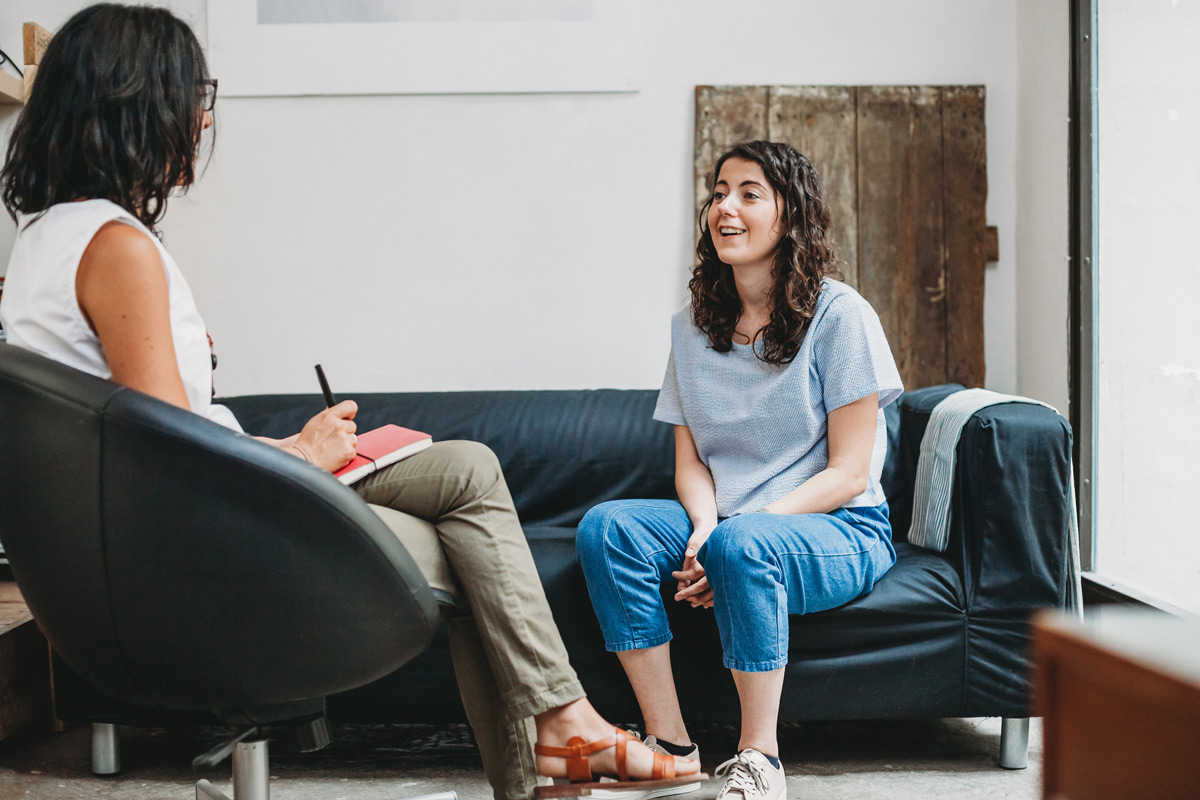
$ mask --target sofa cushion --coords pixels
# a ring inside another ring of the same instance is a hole
[[[424,431],[437,440],[465,439],[486,443],[498,456],[522,521],[527,525],[576,525],[590,508],[606,500],[641,497],[674,497],[674,440],[671,426],[652,419],[656,390],[583,390],[575,391],[500,391],[367,394],[349,395],[359,404],[358,426],[365,431],[391,422]],[[227,398],[219,400],[230,408],[248,433],[279,438],[293,434],[325,406],[320,395],[270,395]]]
[[[956,571],[943,556],[900,542],[897,562],[868,595],[831,611],[790,616],[790,640],[782,719],[847,719],[868,716],[954,715],[961,702],[961,681],[964,668],[963,636],[966,625],[961,582]],[[708,696],[701,713],[706,721],[737,719],[738,707],[731,677],[721,664],[719,638],[710,612],[701,614],[668,600],[668,612],[675,635],[672,658],[681,696]],[[845,696],[846,673],[854,674],[855,693]]]

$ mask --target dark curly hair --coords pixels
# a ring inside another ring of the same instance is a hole
[[[0,197],[11,216],[40,214],[54,205],[83,198],[104,198],[116,203],[153,230],[165,213],[168,196],[178,188],[185,190],[194,182],[204,110],[204,82],[209,78],[204,53],[189,26],[166,9],[105,3],[84,8],[63,25],[47,47],[26,105],[18,119],[8,145],[6,163],[0,174]]]
[[[708,183],[714,186],[726,161],[735,157],[759,164],[779,203],[778,225],[782,232],[774,258],[772,308],[759,345],[753,349],[760,360],[773,365],[784,365],[794,360],[814,314],[824,277],[842,278],[831,230],[831,219],[819,174],[808,158],[786,143],[756,141],[734,145],[718,158]],[[699,213],[700,238],[697,247],[697,261],[689,285],[694,324],[707,336],[713,349],[723,353],[731,350],[733,332],[743,309],[730,266],[718,258],[707,219],[714,199],[711,195]]]

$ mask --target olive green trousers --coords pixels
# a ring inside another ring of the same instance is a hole
[[[497,799],[518,800],[530,797],[538,781],[533,752],[535,735],[532,717],[585,696],[557,629],[497,459],[488,447],[472,441],[437,442],[430,448],[370,475],[352,488],[367,501],[404,545],[432,588],[451,594],[457,606],[447,619],[453,663],[460,693],[482,757],[485,773]]]

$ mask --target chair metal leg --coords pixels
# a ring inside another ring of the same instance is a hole
[[[97,775],[112,775],[120,772],[120,764],[119,741],[116,725],[107,723],[92,723],[91,753],[91,768],[93,773]]]
[[[1028,763],[1029,718],[1002,718],[999,765],[1004,769],[1025,769]]]
[[[239,742],[233,754],[233,800],[270,800],[268,755],[268,741],[264,739]]]
[[[196,800],[269,800],[270,795],[269,776],[268,740],[264,738],[255,738],[248,741],[238,741],[233,752],[233,798],[229,797],[215,787],[208,780],[199,780],[195,786]],[[457,800],[457,794],[452,791],[411,798],[409,800]]]
[[[232,788],[234,800],[270,800],[268,744],[267,739],[256,739],[248,741],[238,741],[233,751]],[[207,780],[200,780],[195,784],[196,800],[232,800]]]

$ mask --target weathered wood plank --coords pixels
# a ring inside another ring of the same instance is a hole
[[[987,196],[985,90],[983,86],[943,86],[944,181],[947,307],[947,379],[971,387],[982,387],[985,379],[984,314],[984,290],[987,256],[986,200]]]
[[[912,389],[944,382],[946,373],[946,290],[944,264],[942,169],[943,165],[941,91],[936,87],[860,87],[858,94],[858,161],[859,289],[878,311],[906,388]]]
[[[9,580],[0,580],[0,603],[13,603],[24,604],[24,599],[15,581]]]
[[[24,61],[26,65],[38,65],[53,36],[52,32],[36,23],[26,22],[23,27]]]
[[[833,222],[835,238],[843,263],[842,270],[847,284],[857,287],[858,241],[857,180],[856,88],[843,86],[790,86],[771,88],[769,97],[768,138],[789,143],[809,158],[820,173]]]
[[[22,88],[24,101],[28,102],[39,67],[31,64],[26,66],[23,72],[23,86]]]
[[[18,627],[31,621],[32,617],[24,603],[0,603],[0,636],[1,636]]]
[[[732,144],[766,138],[767,129],[768,86],[697,86],[695,90],[696,119],[694,169],[696,209],[697,214],[710,195],[709,174],[717,158]]]

